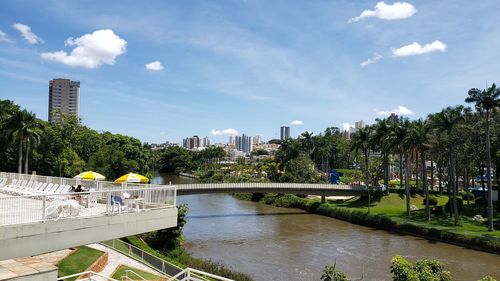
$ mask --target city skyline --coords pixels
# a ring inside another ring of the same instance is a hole
[[[3,1],[0,5],[0,66],[1,99],[10,99],[33,112],[41,119],[47,120],[47,81],[56,77],[80,81],[82,89],[80,115],[84,124],[95,129],[134,136],[145,142],[181,141],[186,135],[207,135],[216,142],[224,142],[230,134],[243,132],[269,139],[279,138],[279,126],[290,126],[293,138],[306,130],[318,134],[328,127],[350,128],[355,121],[364,120],[368,125],[376,118],[388,116],[391,112],[413,118],[423,117],[450,104],[462,104],[466,89],[499,82],[500,70],[493,62],[500,60],[498,35],[500,28],[496,22],[496,1],[467,2],[443,1],[410,2],[409,9],[398,11],[392,18],[385,13],[392,2],[382,5],[372,2],[329,2],[301,3],[248,1],[235,3],[212,3],[196,2],[192,4],[153,2],[146,6],[131,1],[119,6],[93,1],[84,3],[72,2]],[[147,15],[139,18],[130,15]]]

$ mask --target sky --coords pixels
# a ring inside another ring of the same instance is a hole
[[[39,118],[47,120],[48,102],[48,81],[56,77],[81,81],[81,123],[97,130],[130,135],[149,143],[176,142],[193,135],[207,136],[214,142],[225,142],[231,134],[261,135],[266,140],[279,137],[279,126],[290,126],[292,137],[308,130],[317,134],[329,127],[347,128],[359,120],[371,123],[394,112],[414,119],[424,117],[449,105],[462,104],[470,88],[484,88],[493,83],[500,83],[500,21],[497,13],[500,7],[499,0],[468,1],[462,0],[391,2],[364,1],[232,0],[208,1],[52,1],[1,0],[0,5],[0,99],[10,99],[36,114]]]

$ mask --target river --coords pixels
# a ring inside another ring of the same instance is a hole
[[[391,258],[397,253],[413,260],[423,258],[436,259],[446,263],[446,269],[452,272],[453,280],[476,280],[487,274],[500,279],[500,256],[463,248],[445,243],[435,242],[407,235],[400,235],[357,225],[331,218],[307,213],[299,209],[280,208],[258,203],[239,200],[224,194],[179,196],[178,204],[184,203],[189,205],[188,221],[184,229],[187,250],[194,256],[219,262],[241,272],[247,273],[256,280],[297,281],[308,281],[319,280],[325,265],[336,263],[337,267],[355,280],[391,280],[390,267]],[[193,183],[192,179],[164,175],[155,178],[154,183]]]

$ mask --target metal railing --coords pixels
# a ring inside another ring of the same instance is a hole
[[[114,215],[124,213],[147,211],[147,210],[160,208],[175,207],[176,189],[166,186],[157,188],[127,189],[121,189],[81,192],[77,193],[73,192],[57,194],[38,194],[15,196],[8,196],[0,197],[0,225],[7,225],[39,222],[62,219],[71,219],[84,217],[97,216]]]
[[[204,277],[208,277],[213,280],[226,281],[234,281],[234,280],[226,278],[212,274],[198,270],[190,268],[187,268],[178,274],[166,280],[169,281],[200,281],[200,277],[201,278],[203,278],[201,280],[210,280]]]
[[[100,281],[104,280],[109,281],[120,281],[95,272],[93,271],[86,271],[79,273],[70,275],[58,278],[57,281],[62,281],[75,278],[79,280],[90,281],[95,281],[100,280]]]
[[[199,189],[228,189],[232,188],[239,189],[251,188],[274,189],[300,189],[323,190],[345,190],[366,191],[366,186],[360,185],[344,185],[322,184],[293,183],[210,183],[206,184],[183,184],[177,185],[177,189],[181,190],[186,189],[194,190]]]
[[[150,267],[164,275],[170,276],[169,281],[206,281],[211,280],[230,281],[235,281],[233,280],[202,271],[190,268],[183,269],[169,262],[144,251],[141,249],[133,245],[118,239],[111,240],[102,242],[100,243],[105,246],[115,250],[144,264]]]

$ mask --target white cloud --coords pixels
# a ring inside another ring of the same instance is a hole
[[[98,68],[103,64],[114,65],[116,57],[126,52],[126,48],[127,42],[123,39],[114,34],[112,30],[107,29],[94,31],[92,34],[86,34],[78,38],[74,39],[71,37],[65,41],[65,46],[76,46],[69,54],[64,51],[60,51],[43,53],[40,55],[43,59],[56,61],[67,65],[88,68]]]
[[[397,107],[397,109],[381,111],[379,111],[375,112],[379,115],[386,116],[392,115],[390,114],[394,113],[398,115],[413,115],[414,113],[413,111],[406,107],[401,105]]]
[[[372,57],[360,63],[361,66],[364,67],[368,65],[376,63],[378,61],[383,58],[380,54],[376,53],[374,53]]]
[[[164,69],[164,68],[160,61],[154,61],[145,65],[146,69],[154,71],[159,71]]]
[[[292,125],[302,125],[305,123],[303,121],[299,120],[295,120],[290,123]]]
[[[228,129],[221,130],[223,131],[219,130],[212,129],[210,132],[210,134],[214,136],[227,135],[233,135],[231,136],[237,135],[239,134],[237,130],[230,128],[226,128]]]
[[[26,25],[19,23],[17,23],[12,26],[19,31],[26,41],[30,44],[35,44],[44,43],[44,40],[32,32],[30,27]]]
[[[354,124],[346,123],[342,123],[343,130],[345,131],[349,131],[350,128],[354,128],[355,127]]]
[[[408,18],[412,16],[417,12],[416,8],[412,5],[406,2],[395,2],[392,4],[387,4],[383,1],[377,3],[374,10],[365,10],[358,16],[350,19],[349,22],[356,22],[364,19],[373,17],[385,20],[396,20]]]
[[[396,57],[400,57],[425,54],[437,51],[445,52],[447,48],[447,45],[440,41],[436,40],[430,44],[426,44],[423,46],[416,42],[396,49],[392,49],[393,56]]]
[[[12,41],[8,38],[6,33],[4,33],[1,29],[0,31],[0,42],[10,42]]]

